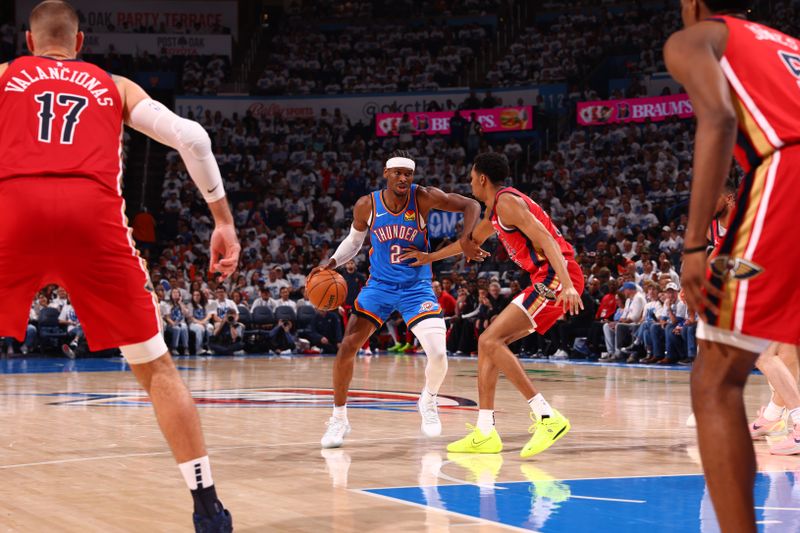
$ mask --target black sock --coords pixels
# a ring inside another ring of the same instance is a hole
[[[203,516],[213,517],[223,510],[223,504],[218,500],[214,484],[213,486],[200,488],[191,491],[194,502],[194,513]]]

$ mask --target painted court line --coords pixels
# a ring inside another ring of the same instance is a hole
[[[570,499],[580,499],[589,500],[604,501],[625,503],[629,503],[644,504],[648,502],[642,500],[638,500],[622,499],[601,497],[583,496],[574,495],[574,494],[569,496]]]
[[[531,530],[518,527],[461,513],[408,501],[380,494],[377,494],[359,489],[348,489],[350,491],[368,495],[373,497],[422,509],[426,511],[433,511],[442,514],[459,516],[479,524],[487,525],[512,531],[518,531],[531,533]]]
[[[761,506],[756,506],[755,509],[765,510],[786,511],[800,511],[800,508],[792,507],[781,507]]]

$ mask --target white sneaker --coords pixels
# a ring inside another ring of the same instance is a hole
[[[559,349],[551,357],[551,360],[567,360],[569,359],[569,355],[565,350],[561,349]]]
[[[321,445],[323,449],[332,448],[338,448],[342,446],[344,441],[344,437],[350,433],[351,428],[347,419],[345,418],[331,417],[327,423],[327,429],[321,440]]]
[[[691,413],[687,419],[686,422],[686,426],[692,428],[696,427],[696,421],[694,413]]]
[[[438,414],[437,403],[434,396],[434,401],[424,401],[421,397],[418,403],[418,409],[422,418],[421,429],[424,435],[428,437],[436,437],[441,435],[442,427]]]
[[[607,360],[612,358],[613,356],[607,352],[602,352],[601,355],[600,360],[603,361]]]
[[[373,355],[373,353],[370,348],[366,348],[368,349],[359,349],[358,354],[359,355],[369,356]]]

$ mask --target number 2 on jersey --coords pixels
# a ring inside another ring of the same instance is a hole
[[[390,249],[390,264],[403,264],[399,257],[403,252],[401,245],[392,245]]]
[[[38,94],[34,98],[41,106],[38,114],[39,120],[38,141],[50,143],[52,136],[52,122],[55,117],[54,108],[54,100],[61,107],[67,107],[62,124],[60,139],[60,144],[72,144],[76,125],[80,122],[80,115],[88,104],[88,98],[74,94],[60,93],[56,95],[49,91]]]

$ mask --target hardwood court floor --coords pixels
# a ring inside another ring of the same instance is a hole
[[[327,531],[504,531],[523,528],[547,531],[604,531],[602,517],[616,516],[612,531],[648,531],[713,530],[713,523],[700,517],[706,512],[693,430],[684,427],[690,412],[687,371],[600,365],[533,363],[524,364],[551,403],[572,419],[572,432],[544,454],[524,461],[517,454],[528,437],[528,406],[504,379],[498,387],[497,426],[506,448],[502,456],[447,456],[445,444],[465,434],[465,422],[475,423],[475,360],[453,359],[442,391],[444,436],[432,440],[420,436],[415,401],[424,378],[424,357],[384,356],[358,359],[352,387],[360,391],[348,410],[353,430],[342,449],[321,451],[318,443],[329,415],[331,357],[183,358],[177,363],[199,403],[219,495],[233,514],[236,531],[322,532]],[[0,480],[0,531],[191,531],[191,500],[158,429],[148,403],[120,361],[68,361],[53,359],[0,362]],[[794,510],[780,517],[763,515],[764,529],[779,523],[783,527],[800,514],[800,490],[794,488],[792,471],[800,465],[800,458],[769,458],[764,444],[757,444],[762,469],[771,470],[763,500],[778,491],[782,504],[763,507]],[[769,395],[763,377],[754,375],[746,392],[751,414]],[[669,517],[681,513],[692,519],[685,529]]]

